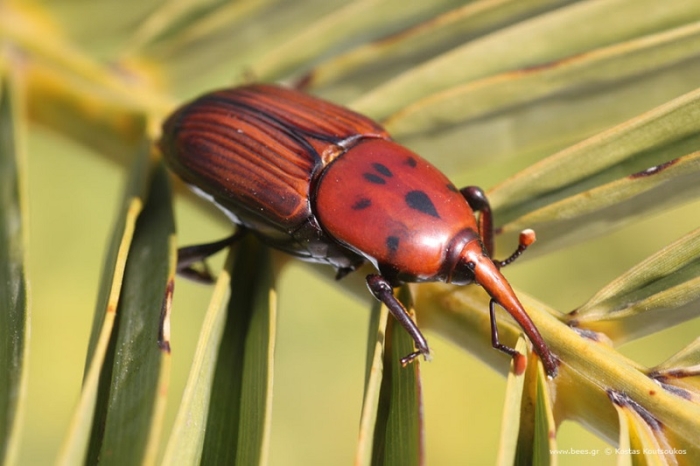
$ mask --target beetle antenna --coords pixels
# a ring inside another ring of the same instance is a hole
[[[510,256],[504,260],[499,261],[495,260],[493,261],[497,268],[501,268],[506,266],[513,262],[530,246],[535,242],[536,236],[534,230],[530,229],[526,229],[521,232],[519,238],[519,243],[518,247],[514,253]]]

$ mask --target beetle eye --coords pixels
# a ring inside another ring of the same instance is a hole
[[[458,262],[452,273],[452,275],[450,279],[450,283],[457,285],[464,285],[468,284],[473,283],[475,278],[474,271],[476,265],[475,262],[467,260],[462,257]]]

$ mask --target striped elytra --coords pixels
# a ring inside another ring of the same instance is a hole
[[[331,264],[341,277],[368,260],[379,272],[366,277],[371,293],[384,303],[415,340],[416,350],[401,361],[407,363],[420,355],[430,355],[426,340],[391,291],[403,282],[440,281],[462,285],[477,282],[491,295],[492,338],[494,347],[512,356],[518,353],[498,341],[493,304],[503,306],[524,329],[550,376],[556,374],[556,360],[499,269],[519,256],[534,239],[534,234],[522,236],[518,250],[506,261],[493,261],[491,211],[483,191],[473,186],[458,191],[445,175],[424,159],[394,141],[381,125],[358,113],[298,91],[272,85],[257,84],[207,93],[180,108],[166,120],[159,146],[170,169],[203,196],[217,204],[241,230],[253,233],[266,244],[309,261]],[[474,212],[481,213],[478,222]]]

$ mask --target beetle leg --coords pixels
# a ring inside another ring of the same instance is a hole
[[[240,240],[247,231],[240,227],[234,234],[221,240],[215,242],[183,247],[178,249],[178,255],[176,271],[180,275],[189,279],[203,283],[213,283],[214,279],[205,261],[205,259]],[[194,269],[193,265],[201,262],[203,265],[203,270]]]
[[[493,217],[489,201],[481,188],[474,186],[468,186],[459,191],[467,201],[473,211],[480,213],[479,220],[479,233],[485,248],[489,256],[493,259],[494,247]],[[521,255],[535,240],[535,232],[529,228],[520,233],[518,249],[503,261],[493,260],[494,264],[499,268],[503,267],[511,263]]]
[[[489,257],[493,257],[494,251],[494,237],[492,213],[489,201],[482,189],[476,186],[468,186],[460,190],[460,192],[467,202],[473,211],[480,213],[478,222],[479,228],[479,233],[482,239],[484,246]]]
[[[393,289],[389,282],[382,275],[371,274],[367,276],[367,283],[370,290],[376,299],[385,304],[396,320],[400,323],[413,339],[417,350],[402,358],[400,363],[404,366],[410,363],[418,356],[423,355],[426,360],[430,360],[430,351],[426,340],[414,321],[410,317],[405,308],[393,294]]]
[[[340,280],[350,273],[354,272],[356,270],[364,263],[364,259],[360,258],[358,260],[354,260],[349,266],[341,266],[337,268],[335,279]]]
[[[498,330],[496,321],[495,308],[496,300],[492,298],[490,301],[489,305],[491,328],[491,334],[492,346],[497,349],[511,356],[512,357],[516,357],[519,353],[514,349],[508,346],[501,343],[498,336]]]

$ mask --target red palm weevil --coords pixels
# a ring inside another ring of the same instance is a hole
[[[518,249],[505,261],[493,260],[493,222],[489,203],[481,188],[469,187],[459,190],[433,165],[393,140],[382,126],[370,119],[345,108],[295,90],[272,85],[258,84],[210,92],[181,107],[165,121],[160,147],[169,168],[201,194],[219,206],[238,227],[236,235],[218,242],[181,250],[180,271],[192,271],[188,266],[233,242],[248,231],[268,245],[308,261],[333,265],[339,279],[368,260],[379,273],[367,275],[367,284],[374,297],[383,302],[415,341],[416,350],[401,360],[405,365],[421,354],[428,358],[430,351],[426,339],[393,293],[393,288],[405,282],[439,281],[461,285],[476,283],[489,292],[492,346],[514,357],[518,352],[499,342],[495,317],[496,302],[511,314],[527,334],[550,376],[556,375],[557,361],[499,269],[514,260],[534,241],[534,231],[522,232]]]

